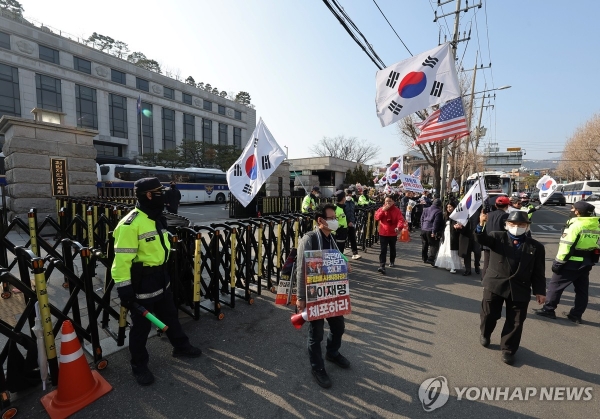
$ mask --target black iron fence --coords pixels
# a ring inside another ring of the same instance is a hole
[[[4,365],[9,362],[10,347],[19,346],[33,358],[38,348],[31,328],[35,318],[35,303],[39,301],[44,310],[41,314],[48,331],[45,341],[46,352],[50,361],[52,384],[57,382],[56,354],[54,340],[64,320],[71,320],[79,340],[89,343],[97,370],[107,367],[99,337],[100,328],[116,340],[117,345],[123,345],[127,326],[127,310],[111,305],[111,295],[114,285],[110,272],[113,260],[112,232],[119,220],[132,208],[124,203],[104,201],[94,198],[66,198],[57,200],[57,215],[47,217],[40,223],[34,208],[29,212],[26,220],[17,217],[0,229],[0,280],[3,300],[13,298],[12,289],[17,289],[24,296],[22,312],[13,324],[0,318],[0,335],[8,337],[8,343],[0,350],[0,409],[10,405],[9,391],[16,391],[4,375]],[[267,214],[259,218],[249,218],[208,225],[193,226],[183,217],[168,214],[172,250],[168,265],[177,308],[197,321],[203,311],[220,320],[225,316],[224,306],[234,309],[238,301],[254,304],[254,296],[275,291],[285,261],[302,236],[313,228],[312,215],[299,213],[302,196],[282,198],[261,198],[259,208]],[[376,206],[357,208],[357,230],[359,246],[365,250],[376,241],[376,224],[373,216]],[[53,272],[63,279],[57,291],[66,293],[62,298],[47,291],[46,286]],[[10,241],[15,232],[27,239],[20,246]],[[100,270],[104,270],[102,285],[99,289],[93,283]]]

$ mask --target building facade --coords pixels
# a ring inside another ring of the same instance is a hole
[[[331,157],[309,157],[311,158],[288,159],[290,174],[290,178],[293,182],[294,190],[303,189],[308,192],[314,186],[320,186],[323,197],[329,197],[333,196],[334,192],[344,184],[347,170],[353,170],[357,167],[357,162]],[[369,174],[369,169],[368,165],[362,164],[363,170]]]
[[[141,154],[176,148],[184,139],[216,144],[236,145],[241,149],[256,126],[256,111],[246,106],[135,65],[129,62],[46,30],[0,16],[0,114],[33,119],[32,108],[38,108],[63,112],[65,124],[99,131],[94,140],[98,163],[130,163]],[[141,98],[141,112],[138,112],[138,98]]]

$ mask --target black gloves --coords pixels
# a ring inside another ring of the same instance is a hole
[[[552,265],[551,269],[553,273],[559,274],[564,266],[564,263],[559,263],[561,262],[554,261]]]
[[[121,301],[121,305],[127,309],[131,309],[133,304],[135,300],[135,294],[132,285],[127,285],[122,287],[117,288],[118,295]]]

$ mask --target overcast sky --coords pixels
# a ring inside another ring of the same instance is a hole
[[[288,146],[290,158],[310,157],[309,147],[325,136],[354,136],[381,147],[379,160],[385,162],[405,151],[394,125],[381,129],[374,106],[376,67],[347,34],[321,0],[218,0],[127,1],[105,0],[101,2],[22,0],[26,17],[77,36],[88,36],[94,31],[128,43],[132,51],[140,51],[162,63],[164,69],[179,70],[184,80],[187,76],[227,91],[248,91],[257,110],[281,146]],[[472,29],[470,42],[459,44],[458,55],[466,69],[472,67],[478,49],[485,65],[492,61],[492,69],[478,72],[477,91],[511,84],[511,89],[498,91],[494,108],[484,110],[483,125],[489,129],[484,142],[497,142],[501,149],[520,146],[526,149],[526,158],[558,158],[547,151],[560,151],[571,133],[597,111],[598,84],[593,76],[586,77],[598,67],[597,41],[593,33],[600,11],[600,1],[580,0],[571,4],[552,0],[482,0],[487,6],[461,14],[461,31]],[[440,30],[448,34],[453,28],[453,17],[433,23],[434,0],[376,0],[410,51],[418,53],[437,46]],[[410,56],[383,18],[372,0],[338,0],[388,66]],[[452,3],[437,11],[440,16],[454,8]]]

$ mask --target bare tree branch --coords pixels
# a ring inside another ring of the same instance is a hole
[[[379,147],[365,141],[359,141],[357,137],[347,137],[340,135],[332,138],[325,137],[317,144],[311,147],[310,150],[314,155],[321,157],[333,157],[356,162],[359,164],[367,164],[376,157],[380,151]]]

